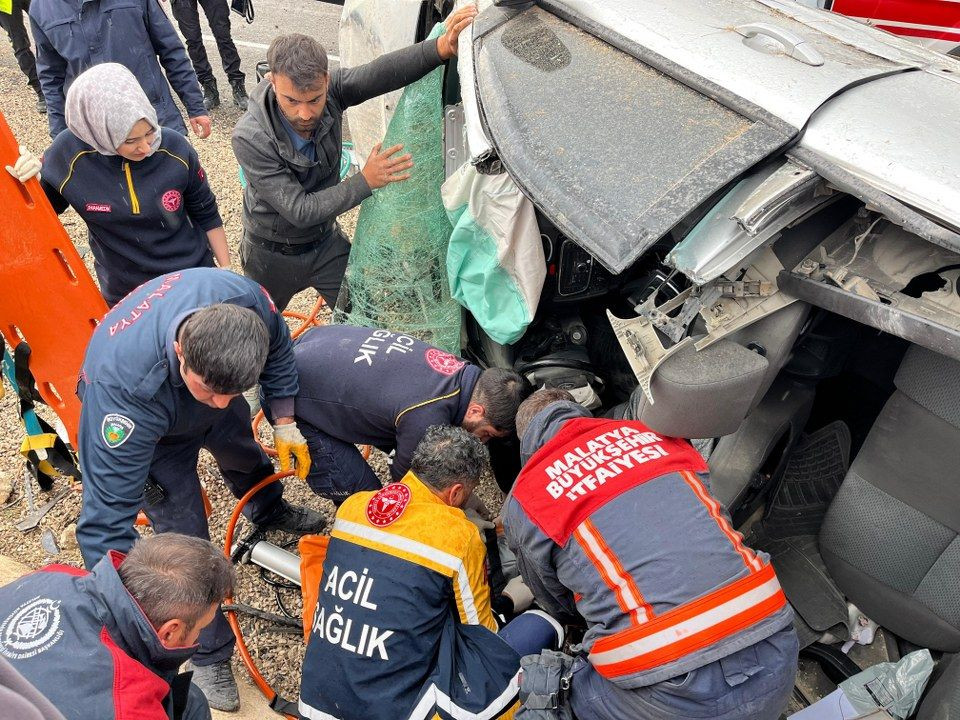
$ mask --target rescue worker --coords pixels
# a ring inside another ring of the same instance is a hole
[[[213,267],[215,258],[220,267],[229,268],[230,256],[222,219],[196,152],[183,135],[158,125],[156,112],[134,76],[123,65],[108,63],[95,66],[80,75],[67,92],[66,107],[67,129],[60,133],[43,156],[41,184],[56,213],[73,207],[86,223],[101,293],[111,306],[140,284],[161,274],[192,267]],[[23,183],[41,171],[40,162],[23,147],[19,160],[9,171]]]
[[[195,653],[198,633],[210,622],[223,599],[234,591],[233,565],[216,546],[205,540],[169,533],[139,539],[126,555],[112,550],[89,572],[66,565],[50,565],[0,588],[0,654],[63,715],[15,715],[19,717],[65,717],[70,720],[115,718],[209,720],[211,712],[201,691],[190,683],[190,673],[178,674],[179,667]]]
[[[47,104],[50,135],[54,139],[65,127],[64,104],[67,91],[79,75],[90,67],[104,63],[120,63],[133,73],[152,101],[161,125],[184,135],[187,131],[183,118],[171,95],[172,85],[187,112],[191,129],[200,138],[209,137],[211,121],[205,108],[197,77],[173,25],[157,0],[125,0],[121,6],[114,0],[32,0],[29,10],[32,34],[37,49],[36,64],[39,81]]]
[[[635,421],[595,419],[564,390],[542,390],[521,404],[517,420],[525,465],[503,508],[504,533],[523,577],[541,608],[560,620],[582,617],[587,626],[582,649],[565,673],[570,678],[568,702],[575,716],[600,720],[703,718],[774,720],[786,707],[796,674],[798,643],[792,624],[793,615],[766,555],[746,547],[707,488],[707,464],[687,441],[663,436]],[[536,666],[524,664],[524,691],[545,679]],[[525,703],[537,705],[542,686]]]
[[[274,417],[274,442],[285,470],[296,455],[298,475],[305,476],[310,466],[306,445],[293,419],[293,400],[298,388],[289,329],[264,290],[251,280],[221,270],[200,268],[171,273],[143,284],[110,310],[92,335],[81,370],[77,393],[82,401],[78,447],[83,481],[83,502],[76,534],[86,566],[92,569],[109,550],[126,551],[138,536],[133,524],[141,506],[157,532],[177,532],[203,538],[209,537],[197,466],[200,448],[210,450],[230,491],[238,498],[275,468],[251,435],[248,405],[240,394],[259,380]],[[220,611],[200,636],[194,678],[216,709],[236,709],[240,703],[230,665],[234,636]],[[250,501],[248,518],[259,527],[297,533],[321,531],[325,523],[318,513],[285,503],[279,483],[265,488]]]
[[[484,442],[513,433],[516,410],[532,389],[527,381],[515,372],[496,368],[485,370],[403,333],[344,325],[326,325],[310,330],[295,343],[294,352],[300,384],[295,403],[295,415],[309,445],[312,462],[307,482],[314,491],[338,504],[355,491],[380,489],[381,483],[354,444],[369,444],[386,451],[397,450],[390,469],[392,480],[400,480],[409,470],[412,455],[429,425],[460,425]]]
[[[562,644],[563,628],[539,611],[524,613],[504,628],[499,638],[491,607],[485,568],[485,548],[476,529],[461,509],[476,487],[487,464],[484,445],[461,428],[434,426],[423,436],[405,478],[376,492],[359,493],[347,499],[338,511],[323,564],[323,572],[303,666],[299,705],[300,716],[320,720],[365,720],[426,719],[438,717],[511,718],[516,710],[520,656]]]
[[[268,49],[269,81],[260,83],[250,97],[248,110],[233,130],[232,147],[247,180],[243,204],[244,235],[240,250],[243,273],[264,285],[282,311],[295,293],[312,286],[331,308],[335,306],[351,247],[336,218],[362,202],[374,190],[410,177],[411,156],[399,145],[383,149],[379,143],[370,154],[360,173],[340,183],[343,111],[369,99],[403,87],[421,78],[454,56],[460,32],[470,25],[478,9],[470,4],[447,17],[445,34],[385,55],[365,65],[329,70],[327,53],[315,39],[298,33],[275,38]]]

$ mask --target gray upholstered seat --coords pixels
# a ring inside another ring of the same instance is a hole
[[[917,720],[960,720],[960,656],[944,656],[929,683],[917,715]]]
[[[913,643],[933,649],[954,652],[960,651],[960,363],[914,345],[904,357],[895,379],[897,389],[884,406],[831,505],[820,533],[820,550],[827,567],[842,591],[872,619]]]

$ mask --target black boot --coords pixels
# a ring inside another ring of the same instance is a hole
[[[324,516],[317,512],[304,507],[288,503],[284,500],[280,499],[274,512],[268,520],[257,525],[260,530],[279,530],[294,534],[319,534],[326,528],[326,520]]]
[[[248,99],[243,80],[240,81],[232,82],[231,85],[233,92],[233,96],[234,104],[243,111],[246,111],[248,106]]]
[[[45,98],[40,89],[36,89],[37,99],[35,107],[39,114],[47,114],[47,108]]]
[[[220,98],[215,80],[210,81],[202,84],[203,90],[203,99],[204,107],[208,110],[212,110],[220,105]]]

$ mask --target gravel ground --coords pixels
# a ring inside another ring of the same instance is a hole
[[[70,531],[80,511],[79,489],[60,502],[44,519],[38,528],[24,534],[13,526],[27,513],[23,496],[23,465],[18,450],[24,435],[13,395],[8,392],[0,404],[0,553],[36,568],[53,561],[81,566],[80,555]],[[242,198],[229,136],[241,113],[227,103],[212,113],[214,131],[210,138],[194,142],[216,196],[234,257],[234,269],[240,269],[236,252],[241,233]],[[243,618],[242,623],[250,651],[267,680],[285,697],[295,699],[298,693],[300,669],[304,648],[300,634],[277,633],[268,622]],[[45,118],[34,111],[34,97],[17,68],[9,44],[0,41],[0,108],[19,142],[39,154],[49,143]],[[213,460],[204,452],[199,463],[200,478],[206,485],[213,507],[210,523],[213,541],[222,544],[225,526],[236,501],[221,481]],[[259,570],[251,566],[238,567],[239,585],[235,600],[277,614],[275,591],[261,580]],[[295,481],[286,483],[285,497],[293,502],[309,505],[332,519],[333,505],[314,496],[304,484]],[[70,210],[60,219],[93,272],[83,222]],[[498,509],[501,501],[500,492],[488,477],[479,493],[488,508]],[[295,297],[289,309],[308,313],[315,301],[316,293],[310,289]],[[298,615],[301,607],[298,591],[280,590],[280,594],[288,610]],[[356,224],[356,209],[339,218],[346,233],[352,237]],[[375,450],[370,462],[381,477],[387,477],[385,457]],[[54,538],[62,549],[56,555],[43,548]],[[13,484],[13,494],[3,502],[3,484]],[[34,486],[37,506],[49,498]],[[279,544],[293,539],[279,534],[271,539]],[[246,673],[239,661],[235,659],[238,674]],[[65,484],[59,481],[54,492]],[[47,543],[40,543],[46,533]]]

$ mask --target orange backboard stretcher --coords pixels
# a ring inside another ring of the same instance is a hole
[[[71,443],[75,449],[81,405],[75,393],[78,376],[86,347],[94,329],[108,308],[76,249],[47,199],[37,178],[21,184],[2,167],[14,164],[19,154],[18,145],[2,113],[0,113],[0,331],[11,349],[24,340],[31,348],[30,368],[41,396],[63,422]]]

